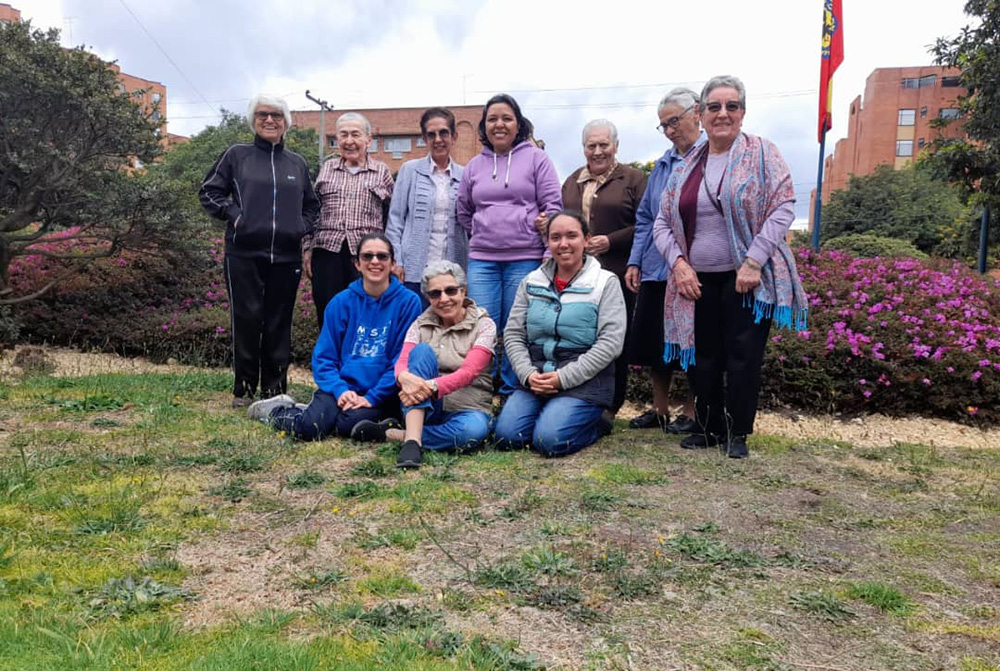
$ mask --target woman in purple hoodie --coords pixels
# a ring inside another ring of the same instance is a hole
[[[522,278],[539,266],[546,248],[541,235],[549,216],[562,209],[561,185],[552,162],[546,154],[528,141],[532,131],[531,122],[523,116],[517,102],[508,94],[497,94],[486,103],[479,126],[479,138],[484,146],[481,154],[473,158],[463,172],[456,203],[458,221],[469,234],[468,296],[487,310],[502,334]],[[507,396],[517,388],[518,381],[505,355],[500,363],[502,381],[501,394]]]

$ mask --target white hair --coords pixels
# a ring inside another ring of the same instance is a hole
[[[698,102],[698,94],[688,88],[682,87],[678,87],[673,89],[664,96],[659,103],[657,110],[658,114],[669,105],[677,105],[683,109],[694,108]]]
[[[353,121],[361,123],[367,136],[371,137],[371,126],[366,117],[359,113],[353,112],[347,112],[338,117],[335,127],[338,131],[343,123]]]
[[[448,274],[452,275],[459,287],[466,288],[467,284],[466,274],[461,266],[453,262],[446,260],[438,260],[440,261],[431,262],[423,271],[420,283],[421,292],[426,296],[430,280],[438,276]]]
[[[609,132],[612,144],[618,145],[618,132],[614,123],[607,119],[597,119],[589,122],[583,127],[582,134],[582,144],[586,144],[587,135],[592,131],[599,128],[606,128]]]
[[[722,75],[711,78],[705,85],[702,91],[700,99],[700,104],[704,107],[707,103],[708,97],[712,90],[722,87],[730,87],[737,91],[741,107],[746,108],[746,96],[745,87],[742,81],[737,77],[730,75]]]
[[[286,101],[282,98],[274,95],[263,93],[259,93],[251,99],[248,109],[247,118],[252,130],[254,127],[254,114],[259,106],[267,106],[280,109],[284,117],[286,130],[292,126],[292,119],[290,109]]]

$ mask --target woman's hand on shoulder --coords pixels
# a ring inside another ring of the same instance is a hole
[[[701,285],[698,279],[697,274],[688,262],[682,257],[677,260],[672,270],[678,291],[682,297],[691,300],[698,300],[701,296]]]

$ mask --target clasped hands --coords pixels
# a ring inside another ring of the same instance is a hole
[[[428,381],[408,371],[402,371],[396,380],[400,388],[399,397],[401,402],[407,406],[413,406],[426,400],[433,397],[434,392]]]
[[[557,371],[545,373],[536,372],[529,375],[527,381],[530,391],[538,395],[547,396],[552,396],[558,393],[562,388],[560,379]]]
[[[371,403],[363,396],[358,395],[356,392],[349,390],[339,395],[337,402],[338,407],[343,411],[364,408],[372,408]]]
[[[701,296],[701,284],[698,280],[697,273],[685,259],[682,257],[677,260],[673,268],[674,277],[678,292],[681,296],[690,300],[698,300]],[[753,267],[754,262],[748,260],[739,267],[736,277],[735,289],[738,293],[743,294],[750,292],[760,284],[761,278],[761,269]]]

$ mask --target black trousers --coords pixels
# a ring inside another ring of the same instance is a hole
[[[615,390],[611,411],[616,413],[620,410],[626,400],[626,396],[629,368],[631,362],[632,338],[637,337],[643,337],[643,333],[633,333],[633,316],[636,304],[637,295],[627,289],[622,281],[622,291],[624,296],[626,308],[626,332],[623,350],[615,362]]]
[[[695,395],[696,419],[700,430],[725,437],[752,433],[757,409],[763,356],[771,325],[770,318],[755,324],[752,307],[744,305],[745,296],[735,291],[736,271],[717,273],[698,273],[702,295],[695,305],[695,365],[688,369],[689,382]]]
[[[345,240],[339,252],[331,252],[324,249],[316,248],[312,250],[311,268],[312,272],[312,294],[317,313],[317,319],[320,331],[322,331],[325,308],[335,295],[347,288],[349,284],[359,276],[348,246]]]
[[[260,385],[262,399],[283,393],[287,390],[287,371],[290,360],[292,318],[301,272],[301,262],[272,264],[267,258],[245,258],[225,256],[226,284],[230,302],[234,380],[234,397],[253,397]]]

